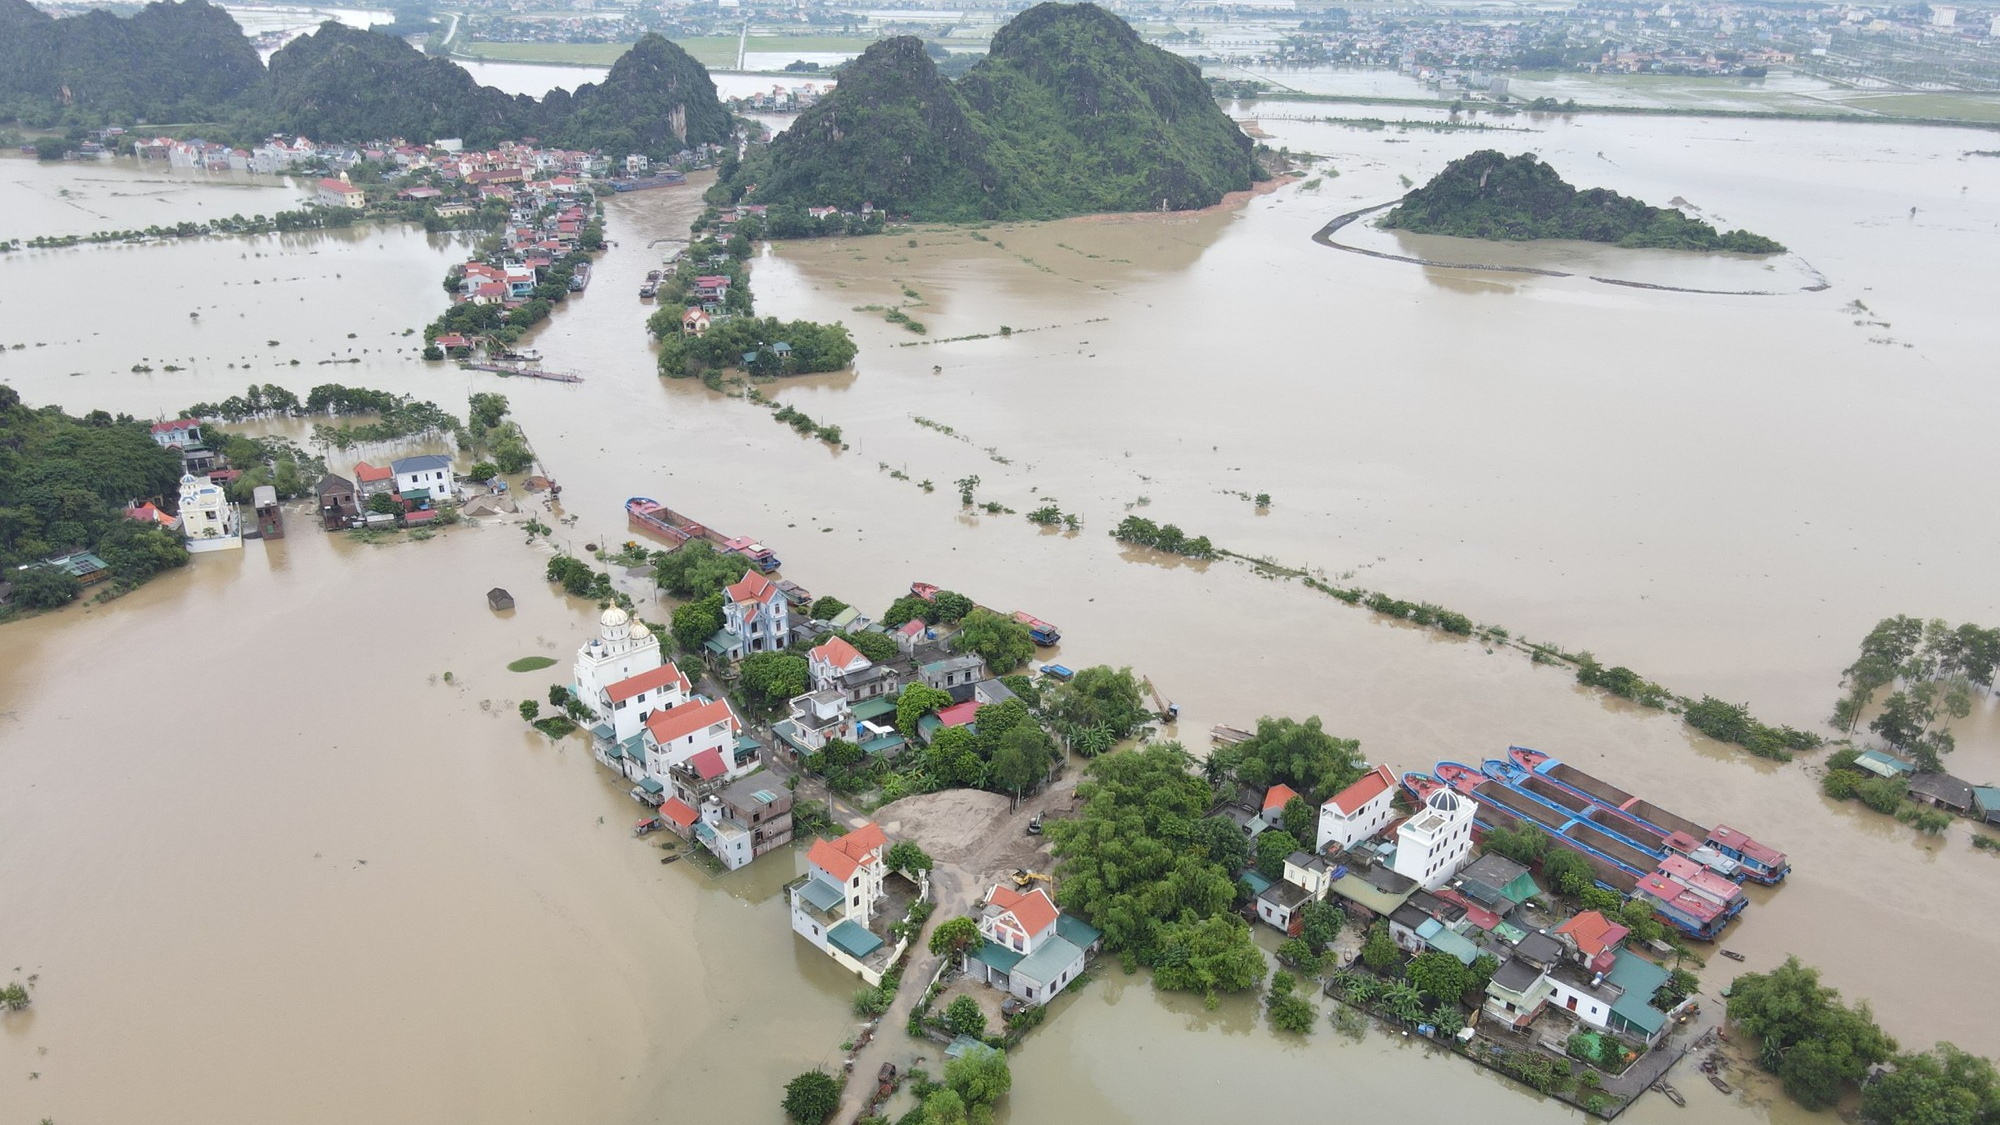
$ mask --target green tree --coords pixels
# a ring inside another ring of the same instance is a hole
[[[846,603],[830,595],[820,597],[813,602],[809,610],[809,615],[812,619],[820,621],[829,621],[849,607]]]
[[[9,1011],[17,1012],[27,1010],[32,1005],[32,995],[17,981],[13,981],[0,991],[0,1006],[4,1006]]]
[[[820,1125],[838,1108],[842,1091],[840,1082],[826,1070],[816,1068],[799,1074],[787,1084],[782,1106],[788,1120],[798,1125]]]
[[[888,847],[885,856],[885,864],[891,870],[898,871],[912,877],[933,870],[934,860],[913,840],[900,840]]]
[[[986,766],[977,752],[974,736],[962,726],[938,731],[924,753],[925,766],[933,782],[940,788],[978,787],[985,778]]]
[[[746,705],[755,713],[774,714],[789,700],[806,693],[810,686],[809,662],[804,657],[782,652],[764,652],[747,655],[739,666],[739,682],[743,689]]]
[[[1128,737],[1148,716],[1137,679],[1129,667],[1114,669],[1103,664],[1080,669],[1069,683],[1058,686],[1049,692],[1048,713],[1056,722],[1079,728],[1103,725],[1118,739]]]
[[[1017,798],[1042,775],[1048,760],[1044,747],[1046,739],[1037,728],[1024,727],[1008,732],[994,752],[988,767],[988,780],[993,788],[1012,794]]]
[[[1209,860],[1225,872],[1233,874],[1244,870],[1250,863],[1250,843],[1236,823],[1227,817],[1218,815],[1203,818],[1193,828],[1193,841],[1197,847],[1201,848]]]
[[[943,922],[934,929],[929,939],[929,949],[933,955],[942,957],[953,956],[982,948],[985,940],[979,931],[977,922],[969,917],[958,917]]]
[[[960,1097],[972,1119],[976,1121],[990,1120],[992,1106],[1011,1089],[1011,1075],[1004,1052],[992,1049],[970,1050],[960,1057],[946,1062],[944,1079],[946,1088]]]
[[[955,1034],[983,1038],[987,1031],[987,1020],[977,1001],[971,995],[960,995],[947,1006],[943,1017],[947,1027]]]
[[[972,612],[974,604],[968,596],[949,590],[939,590],[930,604],[934,615],[926,618],[934,623],[945,624],[955,624],[962,620]]]
[[[523,720],[532,723],[539,717],[540,705],[536,700],[523,700],[518,709]]]
[[[1466,991],[1469,978],[1467,967],[1455,955],[1433,950],[1415,956],[1404,969],[1404,976],[1410,983],[1435,1000],[1456,1003]]]
[[[2000,1120],[2000,1083],[1992,1063],[1947,1043],[1938,1043],[1929,1053],[1896,1055],[1891,1069],[1865,1086],[1862,1092],[1862,1118],[1877,1125],[1992,1125]]]
[[[680,606],[672,613],[670,630],[680,652],[697,655],[702,653],[705,642],[724,627],[723,595],[718,592]]]
[[[1847,1084],[1859,1082],[1872,1066],[1885,1062],[1897,1050],[1896,1043],[1876,1025],[1865,1002],[1851,1009],[1841,1002],[1837,991],[1820,984],[1818,972],[1790,956],[1783,965],[1766,974],[1745,973],[1733,981],[1727,1014],[1759,1043],[1759,1064],[1779,1076],[1787,1093],[1809,1110],[1833,1105]]]
[[[1254,844],[1257,871],[1268,879],[1276,880],[1282,877],[1286,858],[1300,850],[1297,841],[1282,829],[1270,828],[1256,837]]]
[[[1465,990],[1461,995],[1461,1000],[1466,1004],[1476,1006],[1483,1002],[1486,987],[1499,967],[1498,959],[1492,954],[1480,953],[1467,969],[1466,984]]]
[[[1267,998],[1270,1022],[1276,1030],[1299,1035],[1309,1035],[1317,1021],[1315,1010],[1309,1000],[1290,989],[1280,991],[1274,986]]]
[[[1547,834],[1533,824],[1524,822],[1514,829],[1498,828],[1487,833],[1483,842],[1484,849],[1501,855],[1527,866],[1531,866],[1540,861],[1549,849]]]
[[[1402,955],[1389,934],[1386,923],[1377,922],[1370,930],[1361,952],[1361,959],[1369,968],[1379,973],[1385,972],[1397,964]]]
[[[400,515],[403,511],[402,505],[393,494],[386,492],[378,492],[370,497],[367,504],[367,510],[374,514]]]
[[[850,644],[865,657],[877,664],[895,660],[899,651],[893,638],[879,632],[862,632],[843,635]]]
[[[1336,940],[1343,925],[1344,916],[1340,908],[1325,900],[1310,900],[1300,908],[1301,936],[1315,951],[1323,951]]]
[[[885,628],[896,629],[912,620],[920,619],[929,620],[927,615],[933,611],[932,603],[914,595],[905,595],[896,599],[881,616],[880,621]]]
[[[948,692],[919,683],[911,683],[902,689],[897,702],[897,729],[908,738],[916,738],[921,718],[950,705],[951,698]]]
[[[1300,793],[1310,803],[1318,804],[1358,779],[1364,771],[1357,741],[1337,738],[1325,732],[1317,715],[1301,723],[1291,719],[1260,718],[1254,737],[1233,747],[1219,748],[1212,753],[1221,755],[1221,767],[1232,771],[1241,784],[1261,790],[1282,782]]]
[[[1293,796],[1280,811],[1283,830],[1304,846],[1304,842],[1316,839],[1318,818],[1317,811],[1302,798]]]
[[[747,571],[741,558],[719,554],[706,540],[693,540],[672,551],[654,554],[655,584],[675,597],[695,599],[704,598],[739,580]]]
[[[1153,967],[1155,987],[1170,991],[1200,992],[1212,1000],[1217,992],[1238,992],[1255,988],[1267,972],[1265,962],[1244,921],[1225,913],[1193,922],[1174,922],[1160,928],[1159,951]]]
[[[1321,957],[1311,944],[1302,938],[1289,938],[1280,944],[1276,954],[1280,961],[1288,965],[1309,978],[1316,977],[1323,967],[1323,962]]]
[[[82,588],[79,580],[65,570],[54,566],[36,566],[15,571],[12,579],[14,599],[22,606],[33,609],[53,608],[67,603],[79,597]]]
[[[1582,893],[1583,889],[1594,884],[1595,875],[1588,861],[1580,854],[1566,848],[1558,848],[1548,853],[1543,862],[1543,874],[1554,891],[1572,898]]]
[[[986,610],[975,609],[966,616],[953,643],[960,651],[974,653],[982,657],[993,674],[1010,672],[1024,664],[1036,650],[1027,626]]]

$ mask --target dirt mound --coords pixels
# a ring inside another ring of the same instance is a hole
[[[913,839],[941,863],[965,864],[996,831],[1004,831],[1003,823],[1008,816],[1010,800],[1004,795],[974,790],[960,789],[909,797],[880,807],[875,818],[890,839]]]

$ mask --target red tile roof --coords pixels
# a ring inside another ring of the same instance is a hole
[[[393,471],[389,466],[377,467],[364,461],[356,463],[355,472],[356,479],[361,482],[382,481],[392,481],[394,476]]]
[[[1397,784],[1396,776],[1385,766],[1377,766],[1374,770],[1330,798],[1326,803],[1335,807],[1344,815],[1352,815],[1367,803],[1385,792],[1393,792]]]
[[[1012,915],[1022,933],[1029,936],[1038,934],[1056,922],[1060,912],[1039,886],[1027,892],[1019,892],[997,884],[989,896],[989,902]]]
[[[1494,930],[1502,920],[1499,915],[1481,906],[1454,890],[1447,888],[1435,892],[1435,896],[1439,899],[1453,904],[1465,910],[1467,919],[1480,929],[1490,931]]]
[[[723,775],[727,769],[718,749],[710,748],[693,755],[687,762],[701,780],[712,780]]]
[[[609,685],[606,690],[608,696],[613,703],[624,701],[644,692],[677,684],[682,692],[689,691],[691,686],[673,662],[665,662],[658,668],[632,676]]]
[[[871,822],[836,839],[820,839],[813,844],[807,855],[808,861],[835,876],[844,885],[862,865],[874,862],[886,843],[886,837],[878,825]]]
[[[658,744],[666,745],[699,731],[715,723],[727,721],[733,731],[741,731],[740,723],[726,701],[701,702],[689,701],[668,709],[653,712],[646,718],[646,729]]]
[[[837,669],[845,669],[857,660],[867,660],[862,654],[843,638],[836,636],[809,651],[812,659],[828,664]]]
[[[903,636],[912,637],[920,636],[925,633],[927,626],[922,618],[914,618],[896,631]]]
[[[351,184],[331,177],[319,180],[318,187],[322,190],[332,191],[343,195],[360,194],[362,189]]]
[[[1626,927],[1610,921],[1599,911],[1593,910],[1577,914],[1556,927],[1555,933],[1569,935],[1586,958],[1593,958],[1617,946],[1629,933]]]
[[[146,503],[124,510],[124,514],[130,518],[170,526],[177,522],[177,518],[162,511],[150,502]]]
[[[195,427],[200,424],[197,419],[177,419],[153,424],[150,429],[152,433],[174,432]]]
[[[977,700],[968,700],[937,712],[937,717],[945,728],[965,726],[974,722],[978,707]]]
[[[768,602],[771,598],[779,595],[776,585],[763,575],[754,570],[746,570],[744,578],[740,581],[727,587],[726,592],[731,601],[738,604]]]
[[[1288,786],[1281,783],[1272,786],[1268,789],[1264,797],[1263,808],[1267,812],[1275,807],[1281,809],[1293,799],[1297,798],[1299,794]]]
[[[698,814],[689,806],[676,797],[669,797],[660,807],[659,813],[662,818],[685,828],[691,827],[698,818]]]

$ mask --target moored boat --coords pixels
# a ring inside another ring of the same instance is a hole
[[[727,536],[671,510],[651,498],[631,497],[626,504],[628,519],[633,527],[665,539],[674,550],[694,538],[705,539],[715,544],[725,553],[739,555],[760,571],[768,573],[782,565],[775,553],[759,542],[751,539]]]
[[[1022,611],[1016,611],[1012,616],[1017,623],[1027,626],[1032,640],[1039,646],[1053,646],[1061,640],[1061,633],[1056,626],[1040,620]]]

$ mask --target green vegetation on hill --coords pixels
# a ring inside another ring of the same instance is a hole
[[[234,19],[202,0],[152,3],[128,19],[102,11],[56,20],[20,0],[0,0],[0,120],[13,117],[36,126],[203,122],[210,137],[248,145],[273,132],[300,134],[321,142],[349,142],[400,137],[419,142],[456,136],[477,147],[530,136],[550,145],[663,158],[687,148],[729,140],[733,125],[704,66],[661,35],[645,35],[614,64],[603,82],[551,93],[540,101],[479,85],[466,70],[445,59],[430,57],[393,35],[327,22],[274,54],[267,71]]]
[[[1530,153],[1510,158],[1495,150],[1481,150],[1454,161],[1427,184],[1412,191],[1380,221],[1382,226],[1420,233],[1498,240],[1572,239],[1616,244],[1628,248],[1651,248],[1767,254],[1784,252],[1784,245],[1743,230],[1720,233],[1710,224],[1601,188],[1579,191]]]
[[[161,570],[185,564],[188,556],[177,535],[122,515],[128,501],[152,499],[172,508],[183,466],[178,455],[154,443],[145,424],[98,410],[78,419],[53,406],[36,409],[24,405],[13,388],[0,383],[0,563],[15,586],[17,599],[32,608],[61,604],[77,595],[75,580],[43,582],[54,572],[20,572],[12,568],[71,551],[90,550],[104,560],[119,585],[134,585]]]
[[[202,0],[151,3],[126,19],[100,9],[58,21],[23,0],[0,0],[0,103],[21,106],[36,105],[87,107],[114,115],[175,122],[195,119],[254,90],[264,76],[255,48],[225,11]]]
[[[837,88],[770,144],[736,167],[714,191],[714,202],[734,204],[755,188],[755,203],[858,208],[863,202],[923,221],[1054,217],[1085,212],[1196,208],[1216,204],[1226,192],[1248,189],[1259,176],[1250,140],[1220,111],[1192,63],[1142,42],[1128,24],[1093,4],[1042,3],[1016,17],[994,37],[990,53],[956,83],[945,80],[919,40],[909,36],[882,40],[842,71]]]

